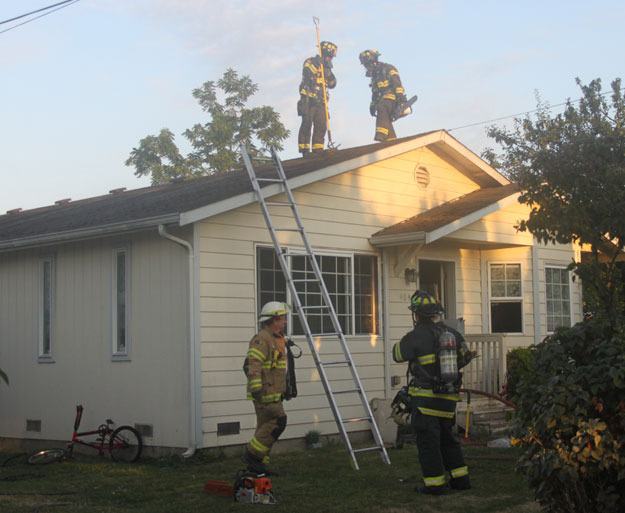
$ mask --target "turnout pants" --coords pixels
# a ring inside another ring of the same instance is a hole
[[[265,404],[254,401],[254,405],[257,419],[257,424],[254,436],[250,441],[247,447],[247,451],[265,464],[269,463],[269,453],[273,445],[278,439],[286,428],[287,418],[283,408],[282,402],[267,403]]]
[[[452,488],[461,489],[466,489],[470,487],[468,468],[465,463],[460,444],[452,432],[453,420],[421,414],[418,410],[413,413],[412,424],[416,434],[416,439],[425,487],[444,487],[446,483],[445,472],[450,472],[450,484]]]
[[[396,135],[392,123],[392,116],[396,102],[393,100],[383,98],[377,103],[376,110],[376,130],[374,139],[379,142],[396,139]]]
[[[298,103],[298,113],[302,118],[298,136],[298,149],[300,153],[305,154],[309,152],[311,148],[310,139],[311,141],[311,128],[312,130],[312,152],[321,152],[324,148],[324,141],[327,128],[325,110],[323,101],[318,101],[303,96]]]

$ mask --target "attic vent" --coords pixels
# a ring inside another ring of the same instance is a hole
[[[21,212],[22,210],[22,208],[17,208],[13,209],[6,211],[7,214],[17,214]]]
[[[125,191],[126,191],[126,187],[123,187],[119,188],[113,189],[108,192],[111,194],[116,194],[121,193]]]
[[[421,189],[425,189],[429,186],[430,182],[430,174],[426,167],[421,165],[416,165],[414,172],[414,179],[417,184]]]
[[[71,200],[71,198],[66,198],[59,200],[55,201],[55,205],[63,205],[68,204]]]

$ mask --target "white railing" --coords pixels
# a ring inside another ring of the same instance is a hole
[[[477,351],[478,355],[470,364],[463,369],[463,380],[462,384],[463,388],[474,389],[493,394],[498,394],[504,382],[506,369],[505,362],[505,354],[503,350],[503,335],[495,334],[473,334],[465,336],[466,343],[471,351]]]

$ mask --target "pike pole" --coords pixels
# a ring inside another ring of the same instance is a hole
[[[316,42],[318,54],[320,58],[320,62],[322,81],[322,87],[326,124],[326,128],[328,136],[328,149],[335,149],[339,147],[334,144],[332,138],[330,124],[330,120],[327,96],[327,92],[323,60],[323,56],[320,44],[320,21],[318,17],[313,17],[313,21],[316,31]]]

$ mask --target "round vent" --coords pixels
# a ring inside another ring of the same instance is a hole
[[[426,189],[430,183],[430,174],[426,167],[420,165],[416,165],[414,172],[414,179],[418,186],[422,189]]]

